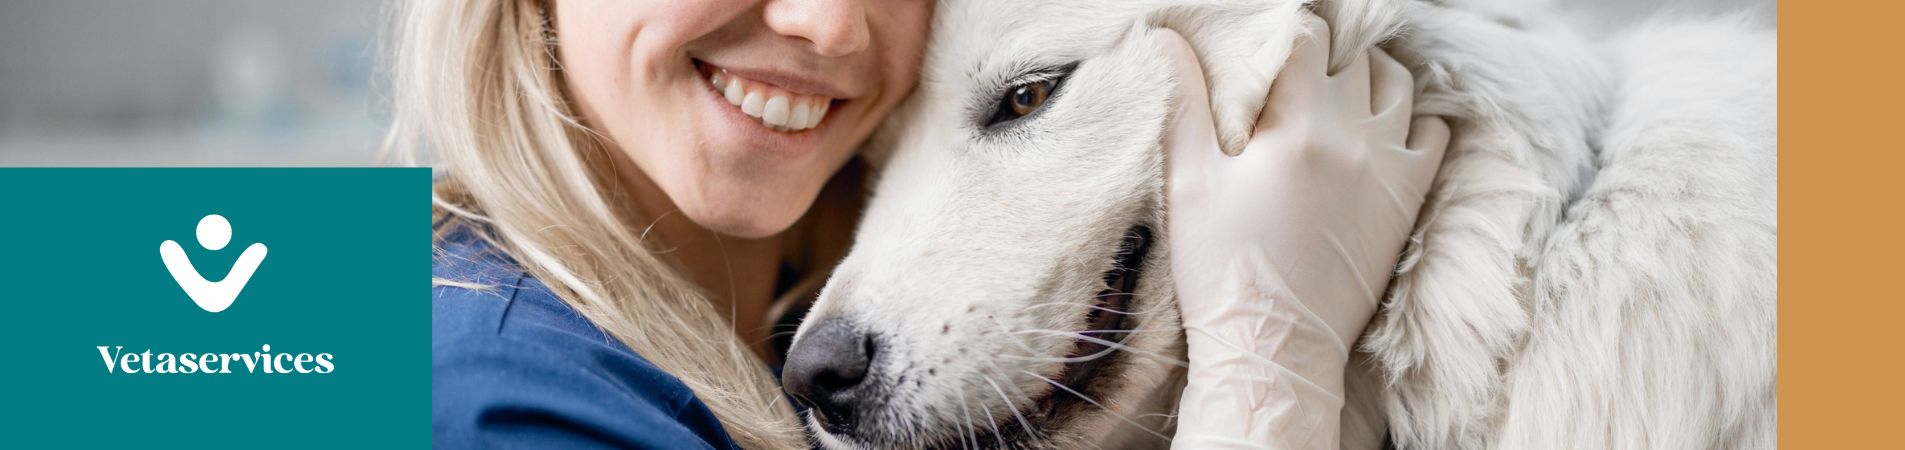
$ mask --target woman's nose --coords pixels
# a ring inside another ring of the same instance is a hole
[[[835,57],[848,55],[865,50],[871,41],[864,0],[775,0],[768,3],[765,8],[765,21],[770,28],[782,35],[802,38],[812,43],[815,52],[823,56]]]

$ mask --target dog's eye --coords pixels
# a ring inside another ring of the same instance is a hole
[[[1001,82],[1006,88],[999,92],[988,110],[979,108],[976,115],[982,118],[982,128],[989,129],[1010,128],[1022,119],[1037,115],[1052,101],[1064,95],[1061,91],[1067,80],[1078,67],[1077,62],[1024,70],[1021,75]]]
[[[1046,104],[1051,98],[1059,82],[1055,79],[1048,79],[1025,83],[1011,87],[1000,100],[997,108],[987,124],[988,126],[1021,118],[1031,114]]]
[[[1017,86],[1008,98],[1009,105],[1013,113],[1021,117],[1034,111],[1043,105],[1049,98],[1053,86],[1051,81],[1041,81],[1033,83]]]

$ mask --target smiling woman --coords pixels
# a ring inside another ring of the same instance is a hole
[[[777,359],[764,343],[786,299],[807,298],[842,252],[859,207],[855,151],[914,84],[931,2],[802,1],[420,0],[402,3],[393,58],[396,98],[391,147],[420,165],[428,152],[443,166],[435,198],[438,253],[433,300],[433,395],[436,445],[452,447],[527,446],[683,447],[805,448],[808,444],[766,364]]]
[[[656,192],[635,197],[645,217],[658,217],[675,209],[702,226],[740,237],[759,238],[778,233],[807,211],[816,193],[909,90],[917,75],[927,5],[922,0],[873,8],[856,1],[816,2],[711,1],[701,2],[630,2],[599,0],[561,0],[553,3],[558,62],[582,123],[607,137],[610,154],[635,166],[619,173],[636,185],[653,184]],[[787,122],[801,109],[812,124],[797,132]]]

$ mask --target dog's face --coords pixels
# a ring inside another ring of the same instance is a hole
[[[1172,64],[1150,39],[1162,8],[1121,1],[999,1],[941,2],[918,89],[872,144],[885,153],[856,242],[800,328],[783,376],[789,391],[812,408],[808,420],[822,444],[831,447],[917,448],[980,447],[1076,448],[1097,441],[1165,446],[1167,416],[1181,386],[1182,335],[1170,284],[1163,218],[1165,156],[1161,144],[1174,99]]]

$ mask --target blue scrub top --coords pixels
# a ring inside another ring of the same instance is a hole
[[[539,448],[736,449],[735,445],[708,407],[682,382],[602,332],[554,295],[544,284],[522,271],[511,259],[464,227],[447,231],[439,240],[432,271],[435,277],[490,286],[490,291],[440,286],[432,289],[432,389],[434,446],[441,448]]]

